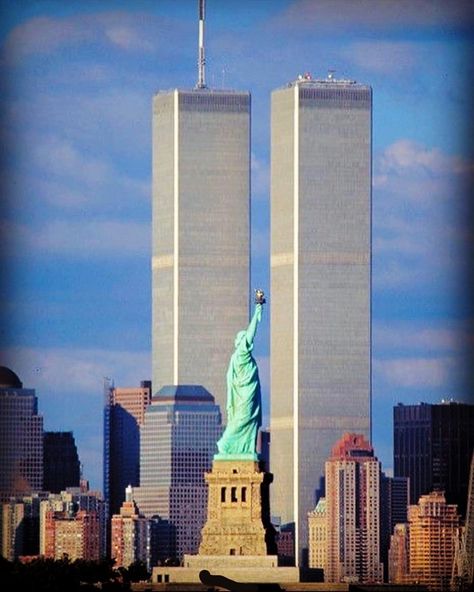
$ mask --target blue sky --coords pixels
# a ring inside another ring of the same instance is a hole
[[[130,386],[150,377],[151,99],[156,90],[194,86],[197,76],[197,2],[193,0],[102,0],[62,1],[3,0],[0,49],[1,89],[0,131],[4,148],[0,164],[3,191],[0,218],[2,281],[0,286],[2,363],[17,371],[26,386],[36,388],[46,428],[74,430],[86,478],[101,489],[102,417],[102,385],[104,377],[113,377],[117,385]],[[324,78],[330,68],[339,76],[372,85],[374,95],[373,138],[373,443],[385,469],[392,467],[392,406],[398,402],[438,401],[444,397],[467,401],[472,390],[468,380],[473,347],[472,314],[467,286],[472,240],[472,177],[474,168],[472,134],[473,33],[474,11],[472,2],[409,0],[208,0],[206,31],[207,75],[208,85],[252,91],[252,285],[269,288],[269,142],[270,92],[305,72]],[[269,316],[256,346],[268,412],[269,376]]]

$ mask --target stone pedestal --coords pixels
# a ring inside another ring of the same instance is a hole
[[[223,576],[235,582],[260,583],[294,583],[299,581],[299,569],[295,567],[278,567],[278,560],[274,538],[274,530],[270,522],[269,499],[269,485],[272,480],[272,474],[261,471],[258,461],[226,458],[224,459],[214,458],[212,471],[205,476],[208,486],[208,519],[202,530],[202,537],[198,555],[184,555],[183,567],[168,567],[162,566],[153,568],[152,581],[158,583],[200,583],[200,574],[204,569],[211,574]]]
[[[212,471],[205,476],[208,486],[208,519],[203,528],[199,554],[203,556],[218,555],[240,555],[260,556],[277,553],[274,541],[274,532],[269,515],[269,485],[272,480],[272,474],[261,471],[257,461],[247,460],[218,460],[214,459]]]
[[[168,583],[195,584],[200,582],[200,574],[204,569],[214,576],[219,575],[238,583],[253,583],[258,584],[271,583],[275,584],[294,583],[299,582],[299,569],[295,567],[278,567],[278,556],[244,556],[216,555],[210,556],[192,555],[184,555],[183,567],[153,567],[152,578],[152,583]]]

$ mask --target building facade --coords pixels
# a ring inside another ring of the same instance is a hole
[[[409,582],[409,531],[407,523],[401,523],[395,525],[390,539],[390,543],[388,555],[388,579],[389,583],[402,584]]]
[[[15,373],[6,367],[0,367],[0,502],[8,501],[12,496],[27,495],[34,491],[42,491],[43,483],[43,417],[38,412],[37,398],[34,389],[24,389],[21,381]]]
[[[142,381],[139,387],[126,388],[112,386],[106,383],[105,390],[104,423],[104,496],[108,506],[109,516],[119,513],[121,505],[125,498],[125,490],[128,485],[139,486],[140,428],[144,423],[145,411],[151,400],[151,381]]]
[[[45,515],[45,558],[60,559],[67,556],[70,561],[81,559],[91,561],[100,561],[100,528],[99,517],[96,512],[89,512],[82,510],[75,512],[70,509],[62,512],[48,510]]]
[[[153,171],[152,352],[153,385],[156,390],[168,384],[201,384],[214,395],[223,411],[226,403],[225,373],[237,331],[246,327],[248,320],[250,253],[250,93],[199,88],[192,90],[178,90],[157,93],[153,101]]]
[[[40,509],[40,502],[48,494],[39,492],[28,496],[22,496],[15,498],[11,498],[9,502],[6,502],[1,505],[1,513],[2,542],[1,553],[3,557],[11,561],[15,560],[22,556],[37,556],[39,551]]]
[[[106,527],[107,523],[106,504],[100,492],[88,490],[84,483],[80,488],[70,488],[58,494],[51,493],[40,501],[39,546],[40,555],[60,558],[63,552],[71,553],[64,548],[72,544],[75,556],[81,553],[85,554],[85,558],[94,556],[100,558],[106,557]],[[67,537],[74,537],[74,533],[82,540],[75,546]],[[59,526],[55,524],[61,522]]]
[[[72,432],[44,432],[43,449],[43,490],[55,493],[59,493],[69,487],[79,487],[81,475],[80,464],[74,437]]]
[[[448,504],[457,504],[460,515],[465,516],[468,489],[470,460],[474,449],[474,405],[449,401],[438,404],[398,405],[394,407],[394,476],[399,477],[408,477],[410,484],[410,502],[416,504],[421,495],[425,495],[436,489],[444,491]]]
[[[326,463],[326,501],[327,523],[327,561],[324,576],[325,582],[344,582],[377,583],[383,581],[383,568],[380,557],[380,488],[381,470],[379,461],[374,457],[373,448],[362,435],[347,433],[334,445],[330,459]]]
[[[126,489],[125,498],[119,513],[112,516],[111,523],[111,558],[115,560],[114,568],[124,567],[127,568],[136,561],[140,561],[146,563],[148,560],[148,520],[140,514],[136,505],[133,499],[133,488],[129,485]]]
[[[417,504],[409,507],[409,578],[411,582],[418,582],[427,586],[431,591],[449,591],[453,569],[455,550],[455,542],[458,535],[460,520],[456,505],[447,503],[443,492],[434,491],[429,494],[421,496]]]
[[[326,569],[327,559],[327,519],[326,498],[320,498],[314,510],[308,514],[308,567],[313,568]]]
[[[276,479],[272,490],[272,512],[286,522],[295,521],[297,550],[300,560],[307,542],[307,513],[313,509],[316,501],[315,492],[324,473],[324,464],[333,444],[344,432],[353,431],[370,436],[371,363],[371,127],[372,97],[371,88],[351,81],[335,80],[331,75],[325,80],[313,80],[307,75],[272,93],[271,136],[271,402],[272,469]]]
[[[140,459],[140,487],[134,489],[134,498],[140,511],[148,518],[159,517],[154,527],[159,549],[158,561],[173,558],[181,559],[184,553],[196,553],[199,546],[201,531],[206,519],[207,503],[207,488],[204,477],[205,473],[211,469],[213,456],[217,451],[216,443],[222,432],[220,409],[209,392],[201,386],[193,385],[164,386],[153,398],[145,413],[145,420],[142,429]]]
[[[397,524],[403,524],[407,522],[409,499],[409,479],[405,477],[390,477],[382,473],[381,477],[380,488],[381,496],[380,501],[381,513],[380,518],[381,556],[381,560],[384,566],[384,578],[388,582],[389,570],[389,550],[391,542],[391,537]]]

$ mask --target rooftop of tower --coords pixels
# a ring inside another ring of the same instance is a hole
[[[205,87],[201,88],[195,87],[190,88],[175,88],[159,90],[154,94],[156,95],[169,94],[178,91],[178,93],[189,93],[205,95],[220,95],[231,94],[250,95],[250,91],[232,89],[224,88],[213,88]]]
[[[316,86],[345,88],[349,87],[360,86],[366,87],[367,85],[359,83],[355,80],[349,79],[335,78],[335,70],[329,70],[326,78],[313,78],[311,73],[307,72],[303,74],[299,74],[295,80],[289,82],[286,86],[286,88],[304,85],[305,86],[314,87]]]
[[[214,396],[206,389],[200,385],[165,385],[158,392],[153,395],[152,402],[167,402],[190,401],[194,402],[199,401],[214,402]]]
[[[15,372],[8,368],[0,365],[0,388],[22,388],[23,384]]]

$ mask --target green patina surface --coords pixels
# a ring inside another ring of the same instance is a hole
[[[252,355],[253,343],[258,324],[261,320],[263,304],[258,303],[247,330],[241,331],[237,334],[235,341],[235,350],[231,357],[227,373],[227,426],[217,445],[219,452],[213,457],[217,460],[258,460],[256,449],[257,434],[261,424],[261,391],[257,364]]]

